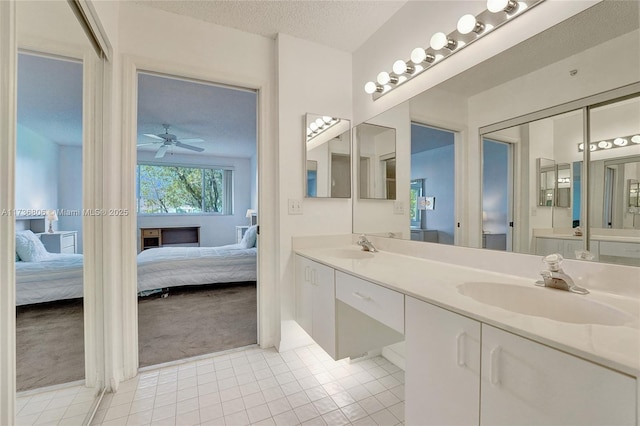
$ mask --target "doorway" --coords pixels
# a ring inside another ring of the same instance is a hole
[[[138,72],[136,196],[137,200],[138,288],[138,342],[140,366],[148,366],[250,345],[257,343],[257,210],[257,93],[251,90],[147,72]]]
[[[482,220],[483,224],[482,233],[482,247],[493,250],[512,251],[512,239],[513,221],[512,217],[513,191],[513,157],[511,144],[484,138],[483,145]]]
[[[411,125],[411,208],[411,238],[415,240],[453,245],[455,240],[455,229],[456,225],[455,214],[455,132],[414,122]]]

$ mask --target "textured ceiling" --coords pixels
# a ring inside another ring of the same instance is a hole
[[[176,135],[178,139],[199,138],[205,142],[190,144],[205,148],[204,154],[231,157],[251,158],[255,153],[257,144],[257,97],[256,92],[185,80],[141,73],[138,79],[138,143],[148,143],[154,140],[143,135],[164,133],[163,123],[171,125],[169,133]],[[173,146],[167,154],[203,155],[202,154]],[[157,151],[159,144],[138,147],[140,151]]]
[[[359,47],[383,24],[406,3],[406,0],[321,0],[275,1],[271,0],[251,1],[217,0],[213,1],[191,0],[130,0],[131,3],[157,8],[165,11],[272,38],[279,32],[352,53]]]

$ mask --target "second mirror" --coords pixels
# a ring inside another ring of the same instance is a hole
[[[396,129],[372,124],[364,123],[355,127],[355,135],[358,146],[358,193],[360,199],[377,199],[396,200]]]
[[[350,120],[313,114],[305,114],[306,133],[304,138],[305,148],[305,198],[351,198],[351,145]]]

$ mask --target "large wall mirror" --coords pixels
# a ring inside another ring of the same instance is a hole
[[[305,151],[305,198],[351,198],[351,137],[350,120],[323,115],[311,114],[305,114],[306,131],[304,137]]]
[[[634,196],[639,145],[631,141],[640,131],[640,111],[635,94],[640,74],[640,3],[603,1],[561,23],[367,121],[376,123],[383,117],[387,126],[410,130],[411,137],[398,138],[397,163],[410,166],[412,178],[398,181],[397,200],[410,208],[388,210],[385,216],[377,215],[377,227],[367,217],[367,210],[354,201],[353,232],[383,235],[387,231],[406,239],[434,240],[413,236],[432,233],[428,210],[425,222],[412,206],[413,182],[425,177],[414,175],[414,123],[430,126],[453,133],[455,165],[464,169],[455,171],[456,187],[435,197],[435,212],[445,201],[456,205],[447,220],[456,233],[450,241],[457,245],[532,254],[545,254],[555,251],[564,253],[567,257],[640,266],[640,234],[638,230],[638,208],[630,205]],[[432,195],[428,178],[420,182],[422,195]],[[587,139],[597,146],[585,153],[582,145]],[[404,222],[399,233],[398,219],[402,213]],[[616,239],[630,246],[611,245]],[[589,120],[589,134],[585,131],[586,116]],[[628,254],[622,256],[613,255],[621,251]],[[579,102],[592,98],[592,103]]]
[[[97,91],[103,63],[77,16],[76,6],[68,2],[16,2],[16,30],[18,47],[15,181],[16,231],[16,352],[17,424],[39,422],[83,424],[91,414],[102,386],[102,366],[98,366],[100,338],[91,327],[97,323],[94,274],[96,259],[91,237],[97,218],[87,216],[87,210],[92,208],[94,193],[85,179],[93,165],[94,153],[98,149],[99,95]],[[48,387],[55,385],[60,389],[57,394]]]

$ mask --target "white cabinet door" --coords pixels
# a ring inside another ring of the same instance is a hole
[[[536,255],[540,255],[545,256],[554,253],[559,253],[564,250],[560,239],[552,238],[546,238],[538,237],[534,240],[536,241]]]
[[[406,297],[406,343],[405,416],[407,425],[479,425],[480,376],[480,323],[476,321],[410,297]]]
[[[311,279],[313,290],[312,331],[312,337],[331,357],[336,358],[336,332],[335,289],[334,269],[318,263],[313,262],[314,264],[311,271]]]
[[[482,324],[482,358],[481,425],[636,425],[636,384],[635,379],[557,350],[487,325]]]
[[[311,337],[312,333],[312,302],[313,300],[311,278],[311,270],[315,262],[313,262],[301,256],[297,255],[295,257],[296,297],[296,321]]]
[[[312,338],[319,345],[332,357],[336,356],[335,284],[334,275],[334,269],[296,254],[295,260],[296,294],[296,321]]]

